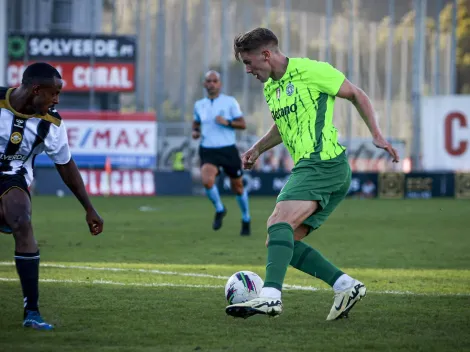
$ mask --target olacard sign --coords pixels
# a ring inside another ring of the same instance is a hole
[[[8,39],[8,54],[9,62],[7,70],[7,83],[10,87],[19,85],[24,70],[29,63],[40,61],[46,61],[58,69],[64,80],[63,90],[74,92],[88,90],[93,87],[96,91],[107,92],[129,92],[135,90],[135,64],[137,51],[135,38],[127,36],[113,36],[99,35],[92,37],[77,35],[30,34],[12,33]]]

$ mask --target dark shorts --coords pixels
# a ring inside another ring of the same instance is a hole
[[[240,156],[238,150],[235,146],[226,146],[228,147],[216,148],[209,148],[199,147],[199,155],[201,163],[201,166],[205,164],[211,164],[216,166],[219,170],[223,169],[224,173],[228,175],[231,178],[238,178],[243,175],[242,168],[242,164]]]
[[[19,175],[0,175],[0,199],[11,190],[15,188],[21,189],[23,191],[31,198],[26,181],[24,177]],[[7,224],[3,223],[3,219],[1,219],[0,224],[0,232],[8,234],[12,234],[12,230]]]

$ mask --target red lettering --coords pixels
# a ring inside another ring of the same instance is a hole
[[[121,172],[117,171],[113,171],[111,174],[110,191],[111,194],[117,195],[121,195]]]
[[[131,147],[130,146],[129,140],[127,135],[126,130],[121,130],[121,131],[117,139],[116,144],[116,148],[118,148],[121,144],[125,144],[127,147]]]
[[[110,148],[110,130],[107,130],[103,133],[99,131],[96,131],[94,138],[94,142],[93,143],[94,147],[97,147],[99,142],[100,141],[104,139],[106,143],[106,147]]]
[[[67,129],[67,135],[70,147],[75,147],[75,142],[77,141],[78,137],[78,133],[79,129],[75,127],[70,127],[72,128]]]
[[[133,191],[137,194],[143,195],[142,194],[142,174],[141,172],[136,170],[132,172],[132,183]]]
[[[7,75],[6,73],[7,79],[7,84],[14,87],[18,86],[21,82],[21,77],[23,73],[24,69],[24,66],[20,65],[10,64],[7,69]]]
[[[90,194],[94,195],[98,195],[100,194],[99,189],[99,175],[97,171],[92,170],[89,174],[89,190]]]
[[[136,133],[138,137],[138,141],[135,147],[137,148],[138,147],[141,145],[146,148],[148,148],[148,144],[146,142],[146,136],[148,132],[148,130],[143,130],[145,131],[141,132],[138,130],[136,130]]]
[[[101,170],[88,170],[80,169],[79,171],[81,175],[88,193],[92,195],[109,195],[109,194],[117,196],[146,196],[155,194],[155,185],[153,172],[149,170],[113,170],[109,175],[105,172]]]
[[[64,62],[63,61],[54,65],[61,75],[63,82],[63,92],[76,91],[84,92],[89,90],[92,85],[96,91],[105,92],[129,92],[134,90],[135,84],[135,68],[133,63],[96,63],[92,69],[87,63]],[[10,86],[17,87],[21,82],[21,78],[25,68],[22,61],[13,61],[8,63],[5,74],[6,83]],[[33,63],[35,61],[30,61],[29,64]]]
[[[133,195],[135,191],[132,186],[130,179],[130,175],[129,172],[124,171],[122,175],[122,195]]]
[[[79,170],[80,173],[85,186],[87,192],[90,193],[89,185],[89,181],[88,172],[87,170]]]
[[[460,128],[467,127],[467,122],[466,118],[462,113],[458,112],[452,112],[446,116],[444,124],[445,142],[445,148],[450,155],[457,156],[461,155],[465,153],[467,149],[468,143],[467,141],[461,140],[458,142],[458,146],[455,148],[453,143],[454,139],[454,132],[453,125],[454,121],[458,122]]]
[[[152,171],[145,171],[143,177],[143,181],[144,191],[143,193],[147,195],[153,195],[155,192],[155,186],[154,175]]]

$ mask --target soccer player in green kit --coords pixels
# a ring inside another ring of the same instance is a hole
[[[281,291],[287,268],[290,265],[329,284],[334,289],[334,303],[326,320],[333,320],[346,317],[353,306],[366,295],[366,288],[363,283],[347,275],[322,256],[318,251],[301,240],[312,231],[319,228],[347,194],[351,179],[351,171],[344,147],[338,142],[337,131],[332,122],[334,105],[336,97],[347,99],[354,105],[371,132],[374,145],[387,151],[395,163],[399,160],[396,150],[384,138],[377,123],[376,114],[367,95],[345,78],[344,74],[327,63],[303,58],[288,58],[279,50],[277,38],[273,32],[264,28],[257,28],[234,38],[235,59],[244,63],[247,73],[253,75],[264,84],[264,94],[272,115],[274,123],[270,130],[242,156],[243,168],[251,169],[261,154],[283,142],[293,158],[295,165],[288,180],[278,196],[275,208],[267,223],[268,237],[266,243],[268,250],[265,282],[258,298],[243,303],[226,306],[226,313],[231,316],[246,318],[256,314],[276,316],[282,313]]]

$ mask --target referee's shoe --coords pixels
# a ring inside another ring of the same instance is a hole
[[[227,209],[224,207],[223,211],[219,212],[216,212],[215,215],[212,227],[213,227],[213,230],[219,230],[222,226],[223,222],[223,218],[225,217],[227,213]]]

